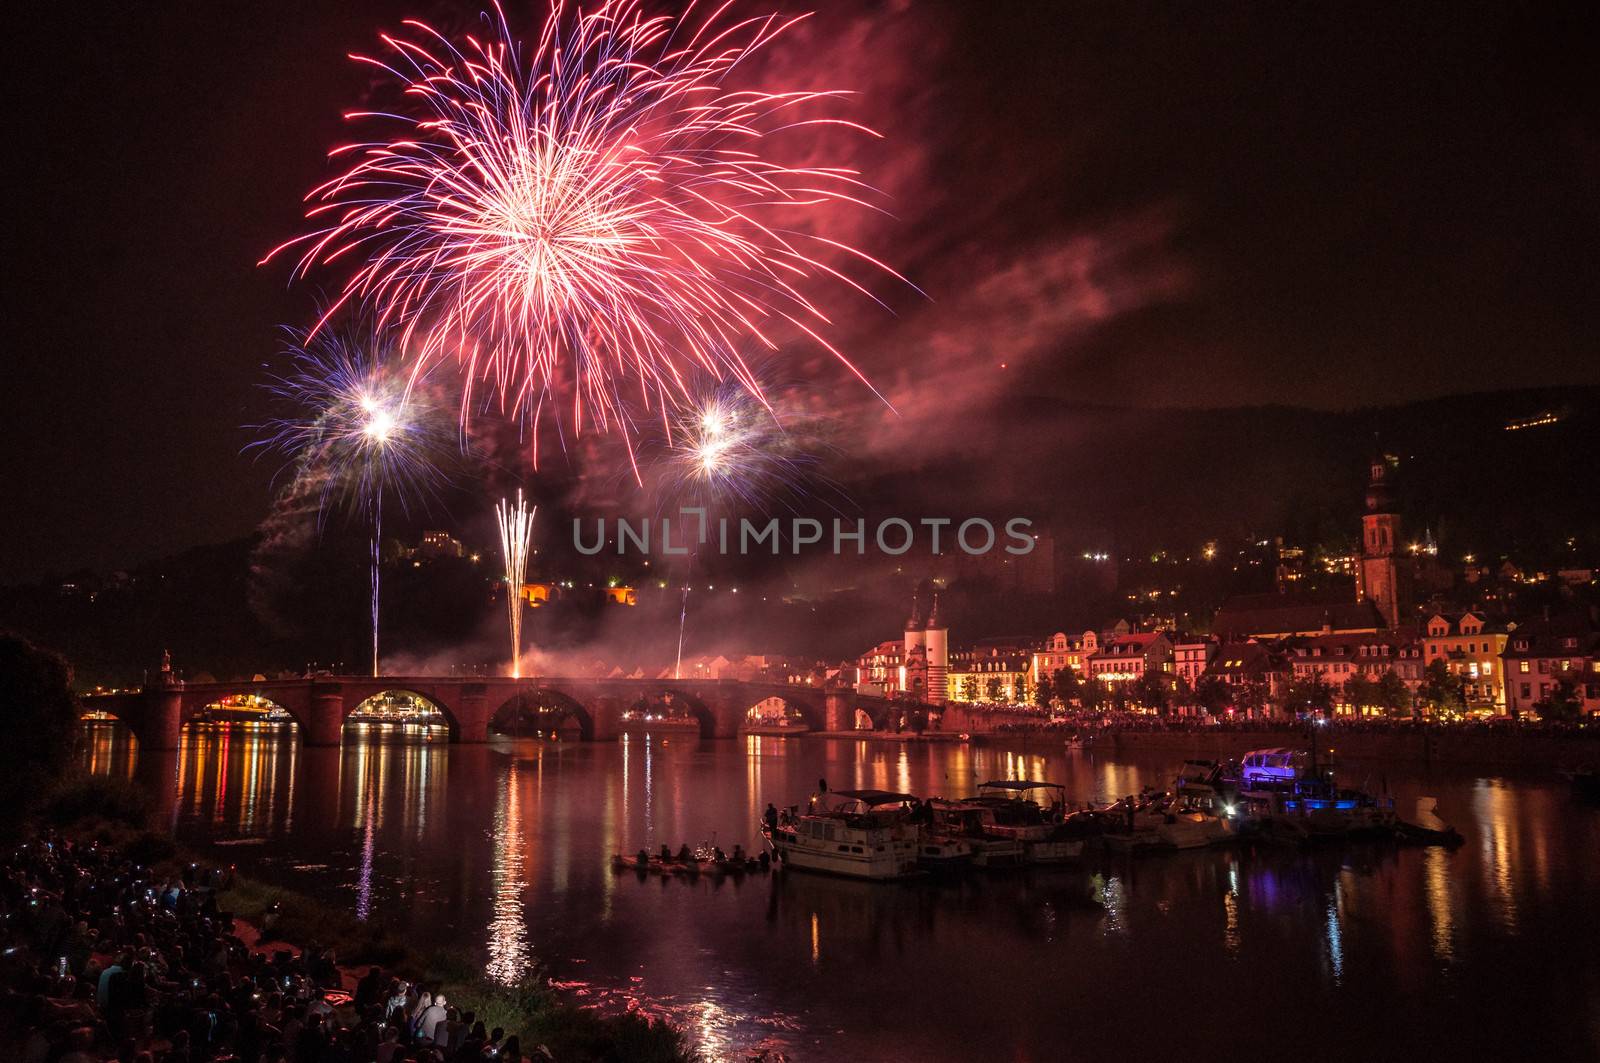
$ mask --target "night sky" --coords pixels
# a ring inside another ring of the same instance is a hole
[[[1587,5],[1340,4],[832,3],[768,63],[772,76],[860,89],[860,117],[889,135],[856,159],[895,213],[851,233],[908,274],[930,298],[894,297],[894,318],[859,300],[841,311],[839,337],[914,427],[988,414],[1010,394],[1140,406],[1288,403],[1335,409],[1506,387],[1595,383],[1600,314],[1600,108],[1592,62],[1597,18]],[[83,566],[112,567],[247,533],[266,513],[275,465],[241,456],[283,325],[308,322],[318,286],[289,284],[285,265],[255,265],[268,248],[299,231],[301,195],[329,173],[324,152],[345,134],[340,112],[362,102],[369,76],[345,58],[409,15],[469,26],[472,4],[287,1],[271,4],[54,4],[14,13],[9,150],[12,189],[7,244],[7,374],[0,392],[6,518],[0,525],[0,580],[30,579]],[[802,371],[851,395],[838,367],[807,360]],[[875,441],[874,459],[893,469],[897,434]],[[511,20],[531,28],[536,5],[511,2]]]

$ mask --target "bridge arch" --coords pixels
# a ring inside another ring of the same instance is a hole
[[[410,687],[380,687],[371,693],[355,692],[342,698],[339,728],[341,732],[352,723],[377,722],[388,719],[398,722],[420,722],[424,718],[431,727],[446,727],[453,742],[461,733],[461,724],[449,706],[434,693],[423,693]]]
[[[751,692],[757,697],[744,711],[741,718],[741,727],[761,729],[792,727],[817,731],[824,730],[826,726],[825,714],[821,705],[811,699],[785,692],[759,691]],[[803,723],[803,728],[795,727]]]
[[[185,727],[198,722],[248,722],[253,719],[290,724],[300,728],[301,722],[285,706],[267,696],[253,692],[242,691],[218,696],[202,704],[191,701],[184,703],[183,723]]]
[[[579,699],[563,691],[546,687],[519,689],[489,714],[487,730],[504,734],[519,734],[521,726],[527,725],[536,731],[550,730],[558,732],[564,719],[576,722],[580,737],[585,741],[592,741],[595,736],[594,716],[588,707]]]
[[[365,724],[411,726],[446,729],[453,738],[458,734],[458,725],[452,714],[436,696],[405,688],[386,688],[345,704],[341,728]]]

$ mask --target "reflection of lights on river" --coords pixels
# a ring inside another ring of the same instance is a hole
[[[1432,925],[1432,946],[1437,959],[1450,963],[1455,959],[1453,897],[1449,868],[1450,854],[1444,847],[1435,846],[1425,849],[1422,855],[1427,903]]]
[[[1334,879],[1333,892],[1329,898],[1325,914],[1325,934],[1328,950],[1329,965],[1335,985],[1342,985],[1344,963],[1342,933],[1342,913],[1343,899],[1342,878],[1344,871]]]
[[[820,935],[819,918],[817,912],[812,912],[810,918],[811,942],[811,959],[814,966],[820,966]]]
[[[1512,867],[1521,865],[1513,840],[1512,822],[1514,818],[1516,797],[1499,781],[1479,780],[1475,788],[1473,804],[1478,821],[1485,827],[1481,841],[1482,859],[1493,898],[1493,909],[1504,931],[1515,933],[1518,928],[1518,911]]]
[[[529,966],[529,949],[523,897],[525,886],[522,876],[525,854],[522,828],[517,759],[511,758],[505,783],[497,797],[493,830],[492,916],[488,926],[488,962],[485,973],[491,980],[509,986],[519,982]]]
[[[1224,892],[1223,901],[1226,917],[1226,924],[1224,938],[1224,946],[1229,953],[1237,954],[1241,945],[1239,918],[1239,877],[1237,859],[1229,861],[1228,874],[1228,889]]]
[[[1126,888],[1120,876],[1111,876],[1106,878],[1100,891],[1105,912],[1105,929],[1111,933],[1125,933],[1127,929],[1123,921],[1126,902]],[[1095,881],[1100,878],[1096,874]]]

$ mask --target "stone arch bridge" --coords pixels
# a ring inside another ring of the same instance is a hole
[[[420,695],[441,710],[453,742],[484,742],[496,717],[533,702],[576,719],[585,740],[611,740],[621,735],[623,713],[643,699],[669,699],[699,720],[703,737],[735,737],[750,708],[767,698],[779,697],[815,731],[843,732],[854,729],[857,709],[866,712],[876,727],[884,727],[892,715],[927,706],[861,695],[849,686],[818,688],[792,684],[730,680],[680,680],[492,677],[320,676],[294,679],[200,684],[171,681],[139,691],[84,696],[84,709],[107,713],[125,722],[144,749],[177,749],[183,725],[207,706],[233,695],[256,695],[282,707],[298,725],[299,733],[307,745],[339,745],[347,716],[366,699],[386,691]]]

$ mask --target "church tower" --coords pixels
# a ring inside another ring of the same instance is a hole
[[[1372,460],[1366,498],[1361,551],[1357,573],[1358,599],[1372,601],[1389,629],[1397,628],[1400,620],[1400,589],[1396,552],[1400,530],[1399,521],[1388,478],[1390,470],[1386,459],[1380,455]]]

